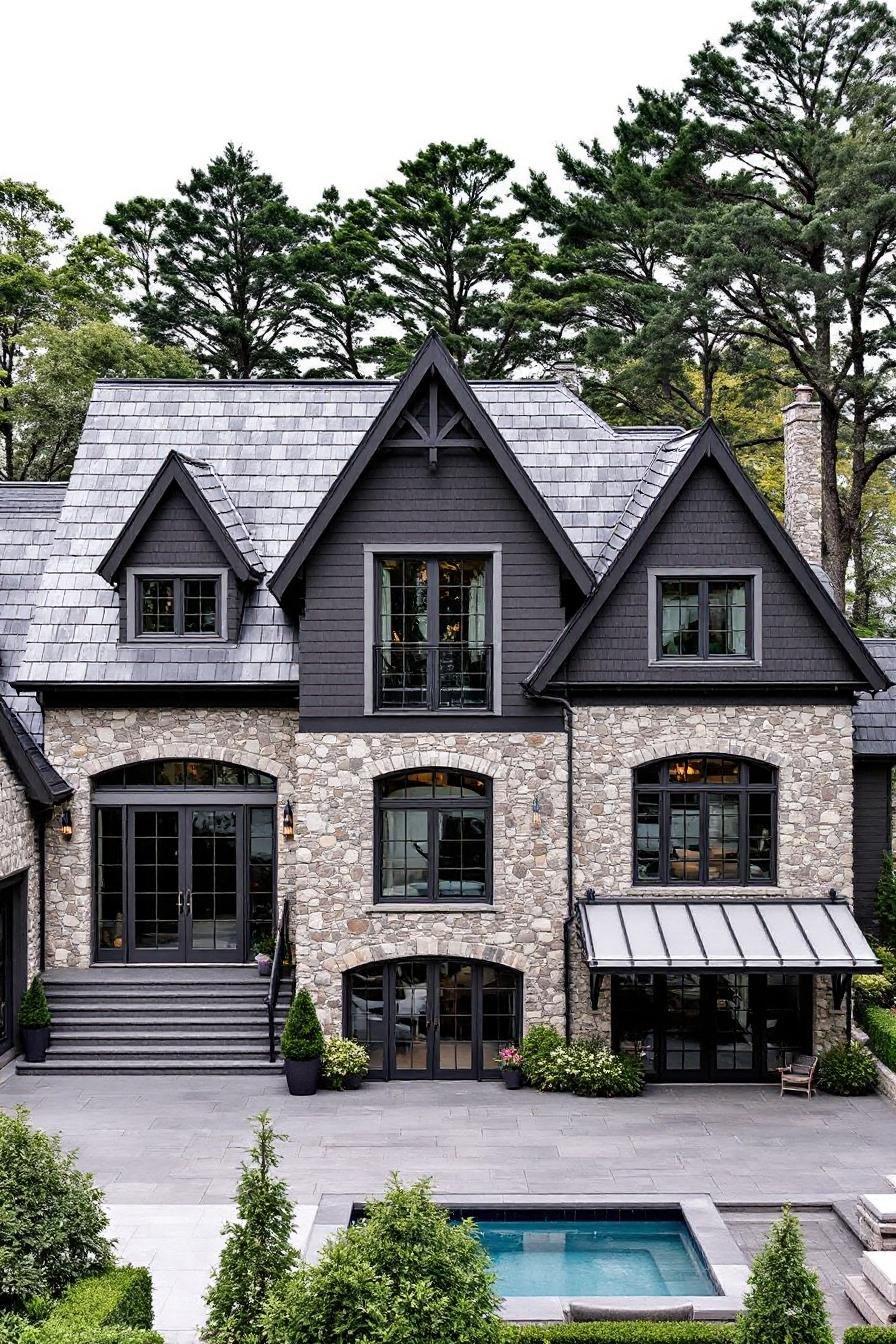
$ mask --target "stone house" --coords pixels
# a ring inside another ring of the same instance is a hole
[[[891,644],[858,640],[832,599],[821,567],[818,409],[801,389],[786,412],[787,530],[777,522],[711,423],[698,430],[608,427],[563,381],[469,382],[433,336],[400,382],[98,382],[68,486],[0,485],[0,651],[6,696],[0,703],[0,962],[6,987],[0,1049],[13,1050],[15,999],[27,973],[41,966],[62,1009],[90,991],[93,1038],[113,1028],[123,1006],[152,1030],[115,1034],[133,1068],[188,1068],[195,1064],[187,1025],[171,1040],[180,995],[215,1000],[237,985],[261,1023],[262,997],[247,965],[287,920],[297,982],[312,989],[326,1030],[351,1032],[368,1045],[374,1074],[387,1078],[492,1076],[498,1048],[538,1020],[640,1051],[656,1079],[762,1080],[791,1052],[823,1046],[847,1032],[851,974],[877,964],[853,914],[870,931],[874,879],[888,838]],[[50,1050],[48,1070],[120,1068],[113,1052],[97,1055],[75,1013]],[[241,1057],[223,1021],[204,1068],[239,1067]]]

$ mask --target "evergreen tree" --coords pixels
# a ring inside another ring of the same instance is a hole
[[[291,1244],[295,1216],[285,1182],[272,1174],[280,1161],[276,1145],[285,1137],[274,1132],[267,1111],[256,1116],[255,1140],[242,1170],[236,1193],[237,1220],[224,1225],[223,1232],[227,1239],[206,1296],[209,1312],[201,1335],[206,1344],[266,1344],[261,1315],[267,1298],[295,1268],[298,1256]]]
[[[312,235],[312,221],[290,205],[281,186],[257,168],[252,154],[229,143],[222,154],[178,184],[177,195],[160,211],[158,202],[140,197],[118,204],[106,220],[116,239],[126,248],[137,293],[135,312],[144,334],[157,343],[179,344],[209,372],[221,377],[290,376],[296,372],[295,352],[288,343],[295,337],[296,317],[303,299],[302,248]]]
[[[833,1336],[827,1315],[825,1300],[816,1274],[806,1267],[803,1235],[797,1216],[787,1207],[771,1228],[765,1245],[753,1262],[744,1309],[735,1326],[737,1344],[833,1344]]]
[[[514,161],[488,147],[482,139],[466,145],[432,143],[414,158],[398,165],[402,177],[368,193],[376,208],[376,232],[382,246],[384,310],[400,330],[400,337],[381,337],[374,343],[383,373],[400,374],[412,359],[430,329],[437,330],[468,377],[506,378],[528,361],[532,339],[527,321],[508,302],[512,286],[531,261],[532,249],[523,236],[523,211],[506,209],[501,196]]]
[[[374,320],[383,307],[379,270],[380,254],[374,231],[374,211],[370,202],[363,200],[341,201],[336,187],[330,187],[311,216],[314,235],[302,252],[301,267],[305,282],[302,311],[299,317],[300,358],[312,361],[305,376],[316,377],[363,378],[367,372],[372,357],[370,338]]]
[[[882,857],[881,869],[875,895],[875,912],[877,916],[879,936],[882,943],[888,948],[896,948],[896,862],[892,853],[886,850]]]
[[[718,170],[707,177],[705,206],[693,223],[685,244],[698,282],[734,324],[785,354],[798,379],[814,387],[822,407],[823,545],[825,564],[839,598],[844,599],[847,566],[861,525],[862,497],[872,475],[896,453],[896,436],[885,428],[896,398],[892,336],[886,319],[896,277],[896,159],[893,130],[896,113],[896,16],[877,0],[755,0],[752,19],[734,24],[718,49],[708,44],[694,58],[686,89]]]

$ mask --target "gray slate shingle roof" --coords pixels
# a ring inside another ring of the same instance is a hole
[[[187,648],[126,645],[117,641],[118,595],[94,572],[170,451],[206,463],[238,514],[265,569],[273,573],[310,518],[321,499],[393,391],[393,382],[109,382],[97,383],[18,676],[25,682],[293,682],[299,674],[295,632],[263,583],[249,596],[239,644]],[[472,384],[475,393],[584,558],[593,566],[657,451],[658,441],[676,431],[613,431],[560,382],[485,382]]]
[[[859,697],[853,714],[854,740],[854,749],[858,755],[896,756],[896,684],[875,695],[863,694]],[[896,683],[896,639],[873,638],[863,641],[879,665],[892,681]]]
[[[258,555],[246,525],[217,472],[206,462],[177,454],[185,470],[191,477],[250,568],[260,573],[264,573],[264,566]]]

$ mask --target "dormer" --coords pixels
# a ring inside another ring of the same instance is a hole
[[[123,643],[169,644],[231,642],[238,640],[242,612],[248,592],[262,580],[265,571],[245,524],[213,467],[172,450],[96,570],[118,592],[120,603],[119,639]]]

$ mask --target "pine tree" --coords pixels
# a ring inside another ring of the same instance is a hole
[[[241,1173],[236,1195],[237,1221],[227,1223],[222,1230],[227,1239],[205,1299],[210,1310],[201,1337],[208,1344],[265,1344],[261,1315],[268,1295],[295,1267],[298,1257],[291,1244],[295,1216],[286,1183],[272,1174],[280,1160],[276,1145],[286,1137],[273,1131],[268,1112],[261,1112],[255,1119],[255,1139]]]
[[[367,373],[372,357],[370,338],[374,320],[383,309],[379,244],[374,233],[374,210],[369,200],[341,200],[335,187],[330,187],[311,216],[314,237],[301,252],[301,268],[304,278],[303,307],[298,319],[301,344],[298,357],[311,362],[304,374],[309,377],[363,378]]]
[[[404,372],[429,330],[436,329],[468,377],[504,378],[512,374],[529,359],[530,329],[508,302],[514,281],[528,266],[533,251],[523,236],[523,211],[507,211],[501,196],[514,162],[479,139],[465,145],[434,143],[398,166],[402,177],[368,193],[376,209],[375,229],[382,245],[384,309],[401,331],[400,338],[380,337],[376,347],[382,371],[389,375]]]
[[[785,1207],[780,1219],[772,1225],[766,1243],[753,1262],[744,1309],[735,1326],[737,1344],[833,1344],[833,1337],[818,1276],[806,1266],[804,1240],[799,1220],[789,1207]]]

